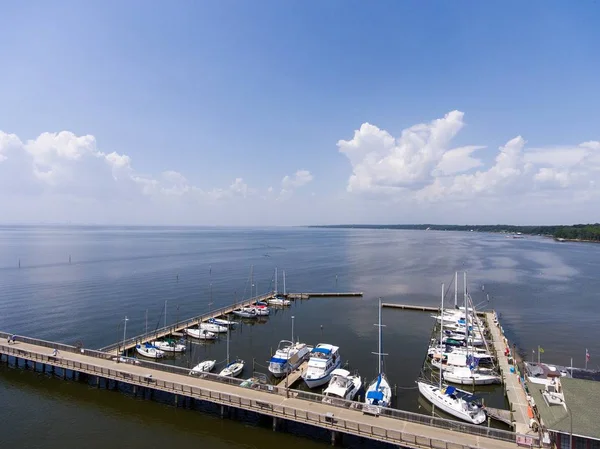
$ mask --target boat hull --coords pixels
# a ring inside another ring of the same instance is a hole
[[[302,377],[308,387],[312,389],[316,388],[328,383],[330,381],[333,371],[338,368],[341,364],[341,359],[338,357],[336,364],[331,367],[331,369],[326,372],[323,376],[314,378],[308,378],[306,372]]]
[[[186,348],[186,346],[182,344],[177,343],[173,345],[170,344],[166,342],[158,341],[154,341],[150,343],[159,349],[165,352],[174,353],[178,353],[185,352]]]
[[[452,401],[444,399],[442,394],[438,388],[423,382],[418,382],[419,392],[431,403],[445,412],[462,420],[475,424],[482,424],[487,419],[484,411],[480,409],[478,411],[474,412],[463,411],[456,408],[451,405]]]
[[[156,359],[163,358],[165,353],[161,350],[154,348],[150,348],[150,349],[143,347],[138,347],[140,346],[136,347],[136,352],[140,355],[141,355],[147,358]]]
[[[211,371],[215,368],[216,360],[206,360],[204,361],[203,361],[197,365],[191,370],[189,374],[192,375],[198,375],[202,373],[206,373]]]
[[[229,377],[238,377],[242,372],[244,367],[244,363],[240,361],[238,361],[230,364],[219,373],[220,376]]]
[[[365,404],[372,405],[382,407],[389,407],[391,402],[391,389],[388,380],[383,374],[379,383],[379,389],[377,386],[378,378],[375,378],[368,387],[365,396]],[[382,399],[378,400],[374,400],[373,398],[369,398],[369,393],[378,391],[379,390],[382,394]]]

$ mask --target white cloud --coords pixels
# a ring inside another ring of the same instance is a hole
[[[600,142],[591,141],[568,147],[527,148],[525,140],[520,136],[513,138],[500,148],[492,164],[488,165],[473,155],[487,147],[474,145],[452,148],[452,140],[464,125],[462,112],[452,110],[442,118],[429,123],[416,125],[404,130],[399,138],[392,137],[388,132],[368,123],[363,124],[350,141],[340,140],[338,144],[339,151],[348,158],[353,172],[348,181],[347,190],[354,193],[369,193],[399,201],[410,201],[421,203],[444,200],[466,201],[476,198],[492,198],[497,201],[517,196],[536,198],[531,205],[539,205],[539,199],[556,195],[556,189],[561,189],[571,195],[577,192],[588,198],[599,194],[595,181],[600,173]]]
[[[309,183],[313,180],[313,175],[307,170],[297,170],[295,174],[291,176],[287,175],[283,178],[281,184],[282,188],[277,199],[280,201],[289,199],[293,194],[294,190],[303,186]]]

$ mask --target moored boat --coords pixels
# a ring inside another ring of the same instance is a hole
[[[323,392],[324,397],[322,402],[330,403],[334,403],[335,399],[339,399],[351,401],[353,400],[362,386],[362,378],[357,374],[352,376],[349,371],[339,368],[332,371],[331,378],[327,387]]]
[[[166,339],[164,340],[160,340],[152,341],[151,344],[155,347],[165,352],[177,353],[181,352],[185,352],[186,348],[185,344],[176,341],[172,339]]]
[[[161,350],[149,343],[143,344],[136,344],[136,352],[144,357],[156,359],[164,357],[165,353]]]
[[[315,388],[327,383],[330,380],[332,371],[340,367],[341,363],[341,357],[339,353],[339,347],[330,344],[320,343],[311,351],[307,369],[301,376],[309,388]]]
[[[242,372],[244,367],[244,361],[240,359],[237,359],[227,365],[219,374],[221,376],[231,377],[235,377],[239,376]]]
[[[233,310],[233,314],[240,317],[245,318],[255,318],[259,316],[254,308],[241,308],[239,309]]]
[[[202,373],[206,373],[211,371],[215,368],[216,360],[204,360],[198,364],[191,370],[189,374],[192,375],[198,375]]]
[[[227,326],[220,325],[215,323],[206,322],[202,322],[199,326],[200,330],[205,330],[214,333],[223,333],[227,332]]]
[[[273,376],[278,378],[283,376],[288,373],[293,371],[299,367],[309,356],[313,347],[300,342],[294,343],[291,341],[285,340],[281,340],[275,353],[270,360],[268,370]]]
[[[185,331],[188,336],[199,339],[204,340],[212,340],[216,339],[216,334],[207,330],[203,329],[194,328],[192,329],[186,329]]]
[[[385,355],[382,350],[382,308],[381,299],[379,299],[378,318],[378,352],[374,354],[378,355],[378,375],[371,383],[368,387],[365,397],[365,402],[367,405],[381,407],[389,407],[392,395],[389,383],[383,371],[383,356]]]

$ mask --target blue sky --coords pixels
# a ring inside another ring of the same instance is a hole
[[[0,6],[0,195],[1,221],[181,224],[253,224],[463,222],[563,223],[597,220],[590,207],[597,202],[600,167],[599,89],[600,7],[597,2],[442,2],[350,1],[80,2],[16,2]]]

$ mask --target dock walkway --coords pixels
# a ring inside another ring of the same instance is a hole
[[[277,387],[282,388],[288,388],[292,387],[295,383],[299,381],[301,376],[308,366],[308,361],[304,361],[297,369],[290,373],[283,379],[277,384]]]
[[[176,400],[181,396],[246,410],[273,417],[274,429],[278,419],[292,420],[332,431],[332,442],[337,434],[350,434],[365,438],[416,449],[432,448],[447,449],[515,449],[517,434],[465,424],[397,410],[385,409],[390,414],[377,417],[364,414],[358,409],[340,407],[322,403],[321,396],[296,390],[282,389],[269,385],[255,385],[251,388],[240,387],[238,379],[206,374],[204,378],[188,375],[187,369],[147,362],[118,363],[121,359],[105,353],[18,336],[16,343],[8,344],[6,340],[9,334],[0,333],[0,354],[5,354],[7,363],[10,357],[32,361],[34,366],[41,364],[43,372],[47,371],[48,366],[61,368],[64,377],[67,370],[95,376],[99,386],[101,378],[173,394]],[[52,345],[60,351],[56,356]],[[401,419],[400,415],[411,419]]]
[[[538,437],[538,433],[533,431],[529,425],[528,407],[529,407],[525,391],[519,379],[517,372],[511,372],[511,367],[516,366],[510,364],[505,353],[508,343],[498,325],[494,323],[494,312],[486,312],[486,319],[488,328],[491,332],[494,349],[496,353],[498,362],[502,375],[508,399],[511,406],[512,416],[516,433]]]

